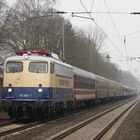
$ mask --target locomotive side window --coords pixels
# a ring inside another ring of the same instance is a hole
[[[38,73],[47,73],[48,71],[48,63],[46,62],[30,62],[29,67],[29,72]]]
[[[23,70],[23,63],[21,62],[7,62],[6,67],[6,72],[9,73],[22,72]]]
[[[71,78],[72,76],[72,68],[59,64],[55,63],[55,68],[54,68],[57,75],[59,75],[69,77]]]

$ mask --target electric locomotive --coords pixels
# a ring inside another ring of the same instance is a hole
[[[13,118],[20,118],[26,115],[28,118],[41,116],[46,117],[50,114],[54,112],[61,111],[63,108],[64,104],[67,105],[73,100],[73,79],[72,66],[62,62],[55,54],[48,53],[50,52],[46,50],[35,50],[31,52],[20,50],[17,52],[18,56],[14,56],[7,59],[4,66],[5,67],[4,72],[3,93],[2,95],[3,107],[6,112],[8,112],[9,116]]]

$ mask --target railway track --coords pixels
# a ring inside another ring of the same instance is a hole
[[[8,119],[8,118],[0,121],[0,127],[2,127],[12,124],[16,122],[16,120],[11,120],[10,118]]]
[[[47,123],[47,125],[51,124],[52,126],[53,122],[55,124],[57,122],[62,121],[66,119],[72,120],[73,119],[77,117],[77,114],[83,114],[87,111],[83,110],[85,111],[80,111],[79,113],[77,112],[71,115],[66,116],[61,118],[59,118],[55,120],[49,121],[47,120],[34,122],[27,124],[19,123],[18,124],[16,120],[7,120],[7,121],[5,120],[4,122],[0,123],[0,127],[4,127],[3,128],[8,126],[9,127],[7,131],[6,129],[3,131],[0,130],[0,138],[4,136],[7,136],[14,133],[19,132],[32,127],[43,124],[43,123]],[[14,128],[11,127],[14,125]]]
[[[93,139],[91,140],[98,140],[110,129],[112,125],[120,119],[127,111],[138,103],[140,99],[135,99],[135,100],[127,102],[107,110],[92,117],[72,127],[58,133],[48,138],[47,140],[70,140],[68,139],[75,140],[76,137],[76,140],[86,139],[85,140]]]
[[[6,123],[6,127],[4,124],[3,127],[0,131],[0,138],[4,136],[6,136],[14,133],[19,132],[24,130],[35,126],[40,124],[39,120],[38,122],[32,122],[27,124],[19,123],[20,122],[16,123],[12,122],[11,124],[10,122],[8,126]]]
[[[71,121],[69,120],[73,121],[76,117],[77,119],[77,115],[79,116],[85,114],[87,114],[88,111],[86,110],[83,111],[83,110],[79,112],[77,112],[75,113],[70,115],[70,114],[66,116],[62,117],[64,118],[61,117],[57,119],[49,121],[48,120],[33,122],[27,124],[26,122],[26,124],[18,122],[14,121],[16,120],[11,120],[11,124],[9,121],[9,125],[7,121],[7,124],[5,120],[5,122],[3,122],[3,125],[0,124],[0,127],[1,127],[1,125],[4,128],[3,131],[1,131],[1,128],[0,129],[0,138],[4,137],[17,132],[23,131],[30,128],[43,124],[50,126],[52,125],[56,125],[58,121],[59,123],[62,122],[62,123],[67,120]],[[126,102],[121,104],[121,105],[116,106],[115,108],[119,107],[124,104],[127,103],[133,99],[131,99],[127,101]],[[5,129],[4,127],[8,127],[8,129]],[[4,126],[4,123],[6,124]]]
[[[0,122],[7,120],[11,120],[10,119],[9,117],[2,117],[1,119],[0,117]]]

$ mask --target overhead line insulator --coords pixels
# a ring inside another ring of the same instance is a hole
[[[133,12],[129,14],[134,14],[135,15],[140,14],[140,12]]]

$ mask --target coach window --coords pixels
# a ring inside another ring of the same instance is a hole
[[[47,73],[48,71],[48,63],[46,62],[30,62],[29,67],[29,72],[38,73]]]
[[[22,72],[23,70],[23,63],[21,62],[7,62],[6,67],[6,71],[7,73],[11,73]]]

